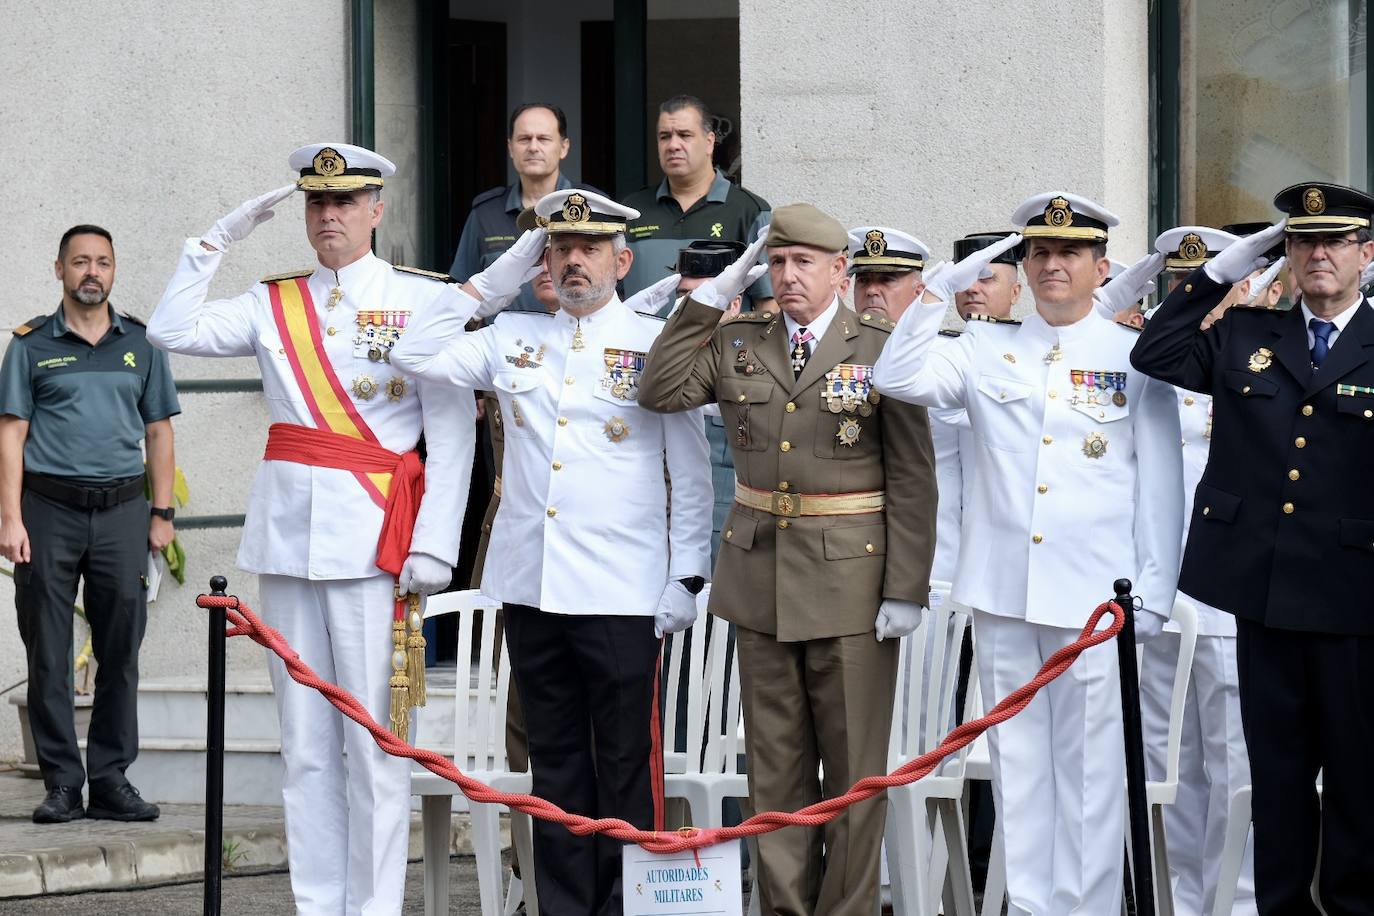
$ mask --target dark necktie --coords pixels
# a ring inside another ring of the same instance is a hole
[[[791,361],[794,374],[794,380],[800,376],[810,355],[810,342],[815,339],[806,327],[800,327],[792,336],[792,346]]]
[[[1311,362],[1314,368],[1320,368],[1330,349],[1329,340],[1331,333],[1336,329],[1333,322],[1312,318],[1309,323],[1309,327],[1314,336],[1314,342],[1311,351]]]

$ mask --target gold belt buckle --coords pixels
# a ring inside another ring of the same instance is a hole
[[[792,518],[797,518],[801,516],[801,503],[800,496],[796,494],[778,491],[771,491],[771,512],[776,516]]]

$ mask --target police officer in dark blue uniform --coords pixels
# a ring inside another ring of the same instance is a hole
[[[1374,799],[1366,780],[1374,745],[1374,494],[1367,475],[1374,444],[1374,310],[1359,290],[1360,274],[1374,259],[1370,230],[1374,198],[1353,188],[1312,181],[1285,189],[1273,201],[1287,219],[1231,245],[1171,292],[1141,335],[1131,357],[1137,369],[1164,381],[1214,397],[1211,455],[1198,487],[1179,589],[1236,616],[1242,718],[1251,761],[1257,902],[1260,914],[1317,914],[1310,892],[1320,850],[1319,894],[1326,913],[1374,914]],[[1285,311],[1237,307],[1205,332],[1198,325],[1236,282],[1252,273],[1272,244],[1286,235],[1286,252],[1301,304]],[[1319,771],[1324,782],[1320,801],[1315,787]]]

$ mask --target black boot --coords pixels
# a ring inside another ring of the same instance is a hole
[[[34,810],[32,817],[33,823],[44,824],[66,823],[86,817],[82,801],[82,793],[80,789],[57,786],[49,789],[45,801]]]
[[[130,784],[124,783],[115,787],[98,790],[92,786],[89,807],[87,812],[91,818],[121,821],[149,821],[156,820],[160,813],[158,806],[142,799],[137,789]]]

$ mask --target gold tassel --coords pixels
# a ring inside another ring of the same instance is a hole
[[[423,635],[423,616],[420,609],[420,596],[413,593],[408,596],[409,635],[407,641],[407,673],[409,680],[410,705],[414,707],[425,707],[427,698],[425,674],[426,641]]]
[[[390,719],[390,731],[403,740],[408,740],[410,683],[406,673],[407,660],[405,627],[405,620],[393,620],[393,674],[389,682],[391,690]]]

